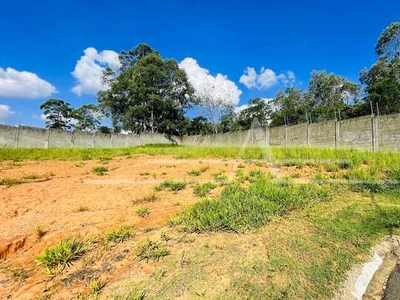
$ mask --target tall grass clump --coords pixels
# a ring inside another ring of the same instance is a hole
[[[259,227],[267,223],[273,215],[283,215],[287,212],[294,209],[303,207],[309,203],[316,200],[323,200],[329,198],[329,193],[324,191],[327,188],[312,184],[312,188],[305,185],[285,185],[269,180],[264,176],[259,174],[250,185],[247,189],[236,184],[229,184],[222,192],[220,198],[216,199],[204,199],[182,211],[172,223],[183,228],[184,231],[191,232],[225,231],[242,232],[249,229]]]

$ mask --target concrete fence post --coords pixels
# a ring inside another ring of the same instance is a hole
[[[74,148],[74,135],[75,131],[73,131],[71,132],[70,147],[73,148]]]
[[[114,148],[114,135],[115,134],[111,133],[111,147]]]
[[[92,148],[95,148],[95,143],[96,133],[94,132],[92,136]]]
[[[372,151],[374,152],[378,151],[379,147],[379,141],[378,130],[379,116],[372,116],[371,121],[371,125],[372,147]]]
[[[284,139],[285,143],[285,147],[289,146],[288,145],[288,127],[289,126],[285,125],[284,136],[285,134]]]
[[[17,148],[18,148],[19,141],[20,127],[19,125],[17,128],[16,126],[15,134],[14,143],[14,147]]]
[[[269,142],[270,133],[270,129],[271,128],[267,127],[265,129],[265,146],[268,147],[270,146],[270,140]]]
[[[45,148],[47,149],[49,148],[50,140],[51,130],[49,127],[47,130],[46,128],[46,133]]]
[[[306,145],[309,146],[310,144],[310,124],[308,123],[306,123]]]
[[[339,145],[340,129],[340,121],[337,121],[336,119],[335,124],[335,148],[337,148],[341,145]]]

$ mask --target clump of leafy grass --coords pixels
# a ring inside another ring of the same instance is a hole
[[[313,201],[319,201],[327,199],[330,194],[313,192],[326,189],[312,183],[312,188],[305,188],[304,185],[283,185],[278,182],[273,182],[260,174],[247,189],[235,184],[228,185],[222,192],[220,198],[216,199],[204,199],[182,211],[172,223],[176,225],[180,225],[185,231],[190,232],[225,231],[243,232],[248,229],[260,227],[268,222],[273,215],[281,215],[291,210],[303,207]]]
[[[160,239],[166,242],[172,239],[166,232],[162,231],[160,235]]]
[[[128,239],[134,235],[134,233],[132,229],[128,228],[122,228],[114,230],[113,230],[106,233],[105,238],[104,238],[106,242],[120,243]]]
[[[167,248],[165,244],[162,243],[157,241],[153,241],[148,238],[147,238],[146,242],[143,243],[138,246],[136,252],[137,257],[140,261],[144,260],[148,261],[150,260],[159,261],[161,258],[166,256],[170,254],[170,252]]]
[[[150,209],[147,207],[141,206],[143,207],[139,207],[136,211],[137,216],[141,217],[145,217],[149,215],[150,213]]]
[[[135,204],[137,204],[145,202],[154,202],[159,199],[159,198],[156,193],[152,192],[154,193],[150,193],[146,195],[142,198],[138,199],[134,199],[133,202]]]
[[[104,166],[94,166],[92,169],[93,173],[95,173],[97,175],[102,176],[106,174],[108,170],[108,168]]]
[[[4,178],[0,180],[0,185],[1,185],[11,186],[20,184],[23,182],[19,179],[13,178]]]
[[[289,176],[292,178],[301,178],[301,173],[300,172],[296,172],[292,174]]]
[[[28,174],[25,174],[23,177],[23,179],[30,180],[34,180],[40,178],[40,176],[36,174],[32,173]]]
[[[60,267],[70,266],[74,260],[76,260],[82,256],[86,252],[87,248],[85,243],[72,238],[73,239],[62,239],[59,243],[52,247],[44,250],[44,252],[40,255],[36,256],[36,260],[40,265],[44,265],[48,271],[55,267]]]
[[[193,191],[196,196],[201,197],[206,197],[210,192],[210,191],[216,187],[218,185],[212,182],[205,182],[207,183],[199,184],[194,187]]]
[[[145,172],[141,172],[140,175],[142,176],[146,176],[151,175],[151,173],[147,171]]]
[[[182,190],[186,187],[187,183],[186,181],[179,181],[169,180],[165,180],[165,181],[161,183],[160,187],[168,190],[176,192]]]
[[[94,279],[90,284],[90,289],[89,293],[94,295],[98,295],[105,286],[106,284],[101,281],[98,279]]]
[[[219,182],[226,183],[228,181],[228,177],[225,173],[224,171],[219,171],[213,174],[213,176],[214,180]]]

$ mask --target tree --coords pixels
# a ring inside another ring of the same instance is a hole
[[[367,106],[371,105],[374,110],[378,106],[380,113],[387,114],[400,112],[400,22],[395,22],[386,27],[385,29],[379,37],[375,49],[378,59],[369,69],[365,69],[360,72],[360,80],[363,85],[364,83],[366,95],[365,100]]]
[[[188,124],[184,114],[194,101],[193,95],[194,91],[187,79],[185,71],[179,68],[177,62],[171,59],[164,59],[147,45],[140,44],[134,49],[128,52],[121,52],[120,59],[122,67],[114,78],[112,73],[106,70],[102,81],[109,83],[110,89],[98,93],[98,100],[103,111],[111,118],[114,128],[120,128],[138,133],[145,132],[155,132],[182,135],[185,131],[184,124]]]
[[[43,103],[40,107],[46,117],[46,128],[58,129],[67,130],[71,129],[71,121],[73,109],[70,108],[70,104],[62,100],[56,99],[49,99]]]
[[[258,121],[262,127],[268,126],[271,120],[272,108],[271,103],[266,102],[266,99],[259,98],[255,98],[248,101],[249,107],[242,110],[239,114],[237,122],[241,130],[247,130],[251,128],[252,123],[254,119],[258,120]]]
[[[209,134],[213,133],[213,126],[208,120],[208,119],[202,116],[199,116],[192,119],[187,129],[187,133],[190,135],[194,135],[203,134],[201,135]]]
[[[296,89],[292,87],[288,87],[285,91],[280,91],[272,102],[271,124],[272,126],[289,125],[295,124],[302,123],[307,121],[307,113],[309,109],[309,103],[308,99],[304,93],[300,90]]]
[[[89,131],[95,131],[100,123],[99,118],[101,116],[98,109],[96,105],[92,104],[86,104],[77,109],[72,111],[72,116],[77,122],[74,126],[76,130]]]
[[[343,113],[350,104],[358,102],[359,86],[343,77],[340,76],[333,73],[327,74],[326,71],[313,71],[311,74],[311,78],[309,82],[307,95],[306,98],[308,103],[309,109],[313,108],[311,112],[313,120],[321,121],[333,119],[339,114],[344,118],[345,116]]]

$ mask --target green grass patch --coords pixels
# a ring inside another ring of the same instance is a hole
[[[330,194],[328,188],[313,184],[303,184],[297,185],[271,181],[262,174],[258,174],[251,185],[247,188],[242,187],[234,183],[227,186],[222,192],[220,198],[216,199],[204,199],[181,212],[173,223],[182,227],[185,231],[192,232],[225,231],[242,232],[249,229],[259,227],[268,223],[273,215],[281,215],[291,210],[303,207],[315,201],[320,201],[328,199]]]
[[[167,248],[166,245],[161,242],[157,241],[152,241],[152,240],[148,238],[145,242],[141,244],[137,247],[136,252],[137,257],[140,261],[143,260],[150,261],[148,260],[153,260],[158,261],[162,258],[170,254],[170,252]]]
[[[193,192],[196,196],[201,197],[206,197],[211,191],[212,190],[218,186],[218,184],[211,182],[207,182],[205,183],[196,185],[193,189]]]
[[[99,176],[103,176],[104,175],[108,172],[108,168],[104,166],[94,166],[92,169],[93,173]]]
[[[145,218],[143,217],[145,217],[149,215],[150,213],[150,209],[147,207],[142,206],[142,207],[137,208],[136,213],[137,216]]]
[[[162,182],[160,186],[161,189],[165,189],[176,192],[181,190],[185,189],[187,183],[188,182],[184,181],[166,180]]]
[[[120,243],[130,238],[135,234],[133,230],[130,228],[119,228],[121,229],[117,229],[107,232],[104,238],[106,242],[119,243]]]
[[[36,256],[36,260],[40,265],[44,265],[50,273],[52,269],[56,267],[61,267],[70,266],[74,260],[76,260],[82,256],[87,250],[87,245],[83,242],[73,238],[71,239],[63,239],[56,245],[50,248],[44,250],[44,252],[40,255]]]

